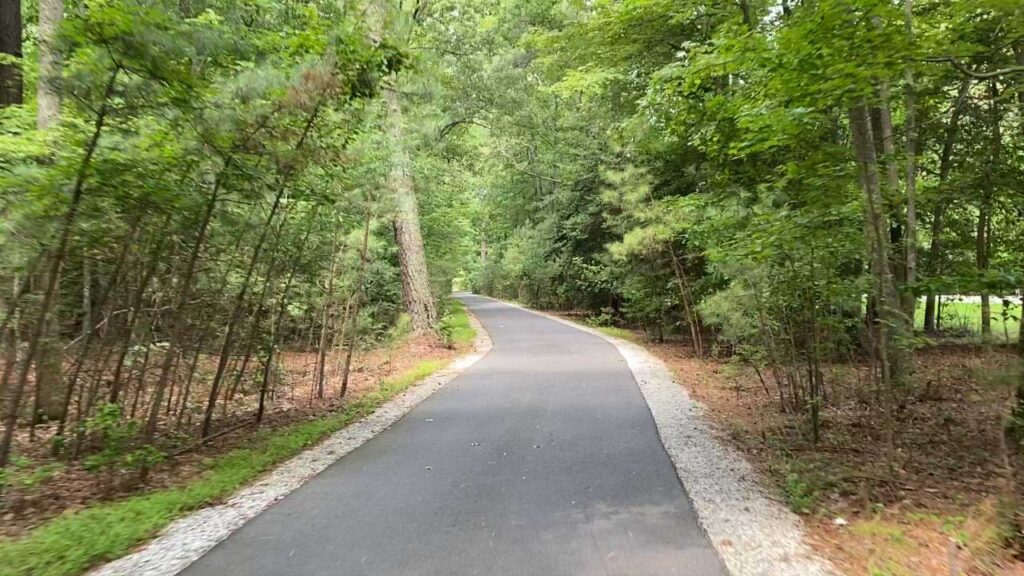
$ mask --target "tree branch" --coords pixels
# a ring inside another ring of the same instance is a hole
[[[460,125],[467,124],[475,125],[486,129],[490,130],[490,126],[478,121],[473,118],[464,118],[449,122],[439,130],[439,139],[443,139],[455,128]]]
[[[956,58],[952,56],[945,56],[941,57],[934,57],[926,58],[925,61],[938,63],[943,62],[947,62],[963,74],[976,79],[991,79],[1001,76],[1020,73],[1024,73],[1024,65],[1016,65],[988,72],[978,72],[968,68]]]

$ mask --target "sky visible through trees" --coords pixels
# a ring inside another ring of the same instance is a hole
[[[387,346],[397,332],[445,333],[452,286],[544,308],[584,313],[592,323],[639,329],[651,340],[676,342],[700,358],[717,358],[752,367],[779,411],[797,416],[815,443],[831,399],[830,366],[845,361],[867,366],[870,408],[885,428],[879,456],[897,470],[903,409],[920,391],[914,360],[920,350],[939,345],[997,347],[1024,356],[1020,297],[1024,282],[1024,7],[1019,0],[493,0],[3,0],[0,20],[0,469],[43,441],[54,461],[130,469],[143,478],[172,452],[237,425],[242,411],[259,424],[282,382],[279,354],[313,352],[309,395],[322,400],[335,353],[342,355],[346,382],[353,349]],[[1007,392],[998,414],[1009,534],[1007,547],[1020,549],[1024,485],[1024,368],[987,372]]]

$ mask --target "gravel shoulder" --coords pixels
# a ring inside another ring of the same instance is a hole
[[[665,364],[641,346],[555,316],[528,310],[597,336],[613,344],[625,359],[653,415],[660,437],[691,500],[701,525],[733,576],[831,576],[839,574],[830,563],[816,555],[805,542],[803,525],[799,517],[768,496],[760,484],[757,474],[740,454],[717,440],[703,414],[703,407],[691,398],[683,386],[679,385]]]
[[[472,352],[456,359],[446,368],[416,384],[383,405],[371,415],[335,433],[319,444],[288,461],[237,493],[223,504],[200,510],[172,523],[159,536],[130,555],[101,566],[90,572],[90,576],[173,576],[192,563],[247,522],[298,488],[332,464],[383,431],[487,354],[492,345],[489,335],[476,318],[470,315],[470,321],[477,333]]]

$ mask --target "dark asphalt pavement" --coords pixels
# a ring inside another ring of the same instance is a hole
[[[187,576],[522,575],[723,576],[727,572],[697,524],[693,510],[658,437],[654,421],[625,361],[610,343],[561,323],[485,298],[464,295],[463,299],[485,326],[495,345],[489,354],[381,434],[336,463],[226,539],[182,573]]]

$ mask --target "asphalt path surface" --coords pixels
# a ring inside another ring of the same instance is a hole
[[[494,300],[468,295],[461,297],[486,328],[494,343],[491,352],[384,432],[352,452],[251,521],[181,573],[188,576],[433,575],[643,575],[723,576],[727,573],[699,526],[689,500],[657,435],[655,423],[627,365],[614,346],[591,334]]]

